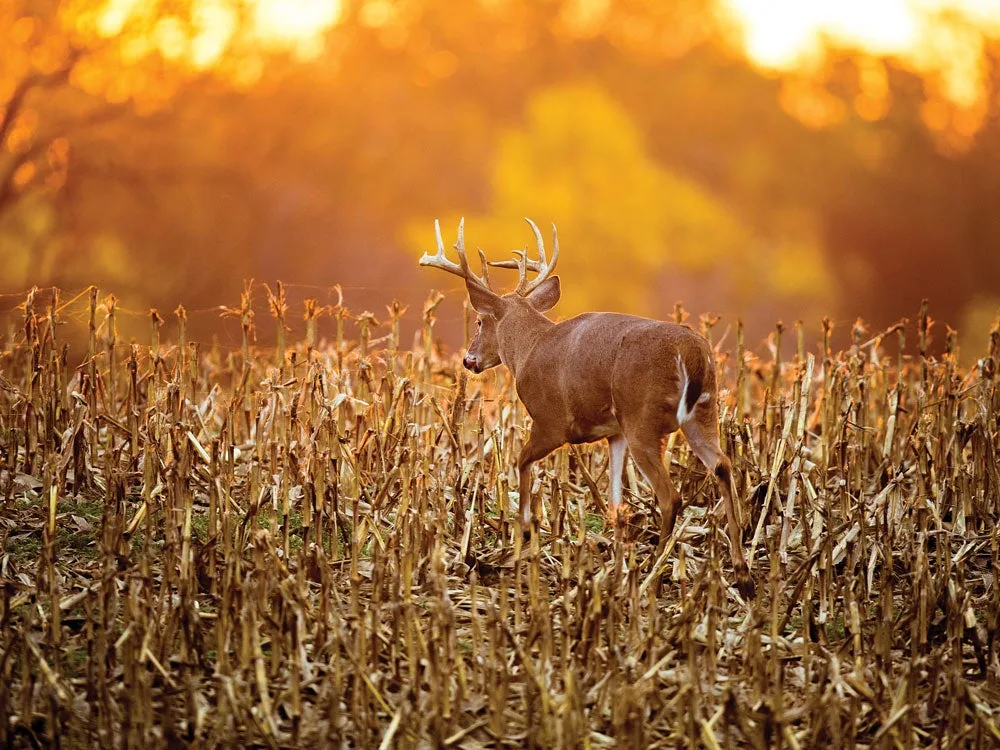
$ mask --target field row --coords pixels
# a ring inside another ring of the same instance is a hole
[[[308,327],[306,339],[262,352],[253,346],[253,318],[244,299],[242,352],[220,353],[162,341],[155,319],[149,344],[122,346],[116,335],[113,302],[99,308],[94,297],[88,356],[77,367],[58,339],[58,312],[31,298],[3,355],[0,388],[0,582],[0,744],[7,746],[245,746],[652,747],[842,747],[997,746],[1000,740],[1000,665],[997,652],[1000,491],[1000,330],[996,329],[974,368],[959,367],[952,332],[938,356],[929,354],[929,319],[870,338],[858,327],[845,351],[829,351],[829,330],[814,355],[774,334],[766,358],[744,351],[742,336],[720,354],[722,446],[735,466],[745,544],[759,595],[748,603],[735,591],[716,485],[677,434],[666,455],[674,487],[688,503],[662,555],[657,555],[658,511],[650,489],[630,462],[627,468],[628,525],[617,535],[604,522],[608,456],[603,444],[563,449],[538,464],[534,486],[541,522],[524,544],[516,528],[516,460],[528,423],[505,371],[472,378],[433,344],[435,298],[428,302],[419,344],[401,350],[398,331],[336,313],[340,333],[324,342]],[[287,307],[273,306],[281,332]]]

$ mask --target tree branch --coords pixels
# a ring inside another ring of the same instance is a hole
[[[3,116],[0,120],[0,150],[4,147],[7,138],[15,120],[22,110],[28,95],[36,88],[49,88],[66,82],[74,67],[83,55],[83,49],[75,48],[70,51],[68,60],[62,68],[50,74],[30,74],[20,81],[4,108]]]
[[[108,122],[125,113],[130,108],[128,103],[108,105],[61,128],[52,131],[47,136],[38,138],[29,148],[14,157],[0,179],[0,217],[17,202],[15,192],[14,179],[17,172],[22,166],[34,160],[46,151],[57,138],[67,137],[81,130]]]

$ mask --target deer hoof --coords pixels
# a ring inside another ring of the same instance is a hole
[[[613,528],[623,527],[627,524],[628,516],[627,512],[624,506],[612,506],[608,508],[606,515],[606,521],[608,525]]]
[[[735,569],[735,585],[737,590],[745,600],[751,600],[756,596],[755,585],[747,567],[739,567]]]

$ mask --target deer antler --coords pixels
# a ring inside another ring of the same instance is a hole
[[[419,261],[419,265],[435,267],[458,276],[469,282],[474,283],[485,288],[490,289],[487,271],[487,263],[483,251],[479,249],[479,254],[483,267],[483,275],[480,277],[471,270],[466,255],[464,243],[464,217],[459,224],[457,241],[454,246],[458,253],[459,263],[455,263],[446,257],[439,221],[435,219],[435,232],[437,244],[437,253],[433,256],[427,253],[423,254]]]
[[[559,256],[559,246],[556,228],[553,222],[553,254],[550,262],[547,258],[541,233],[537,225],[529,218],[525,218],[535,236],[538,249],[538,260],[528,259],[526,251],[515,251],[516,260],[489,262],[491,266],[512,269],[516,268],[519,272],[519,281],[516,293],[522,296],[526,296],[536,289],[552,274]],[[530,281],[526,278],[528,270],[537,273],[536,277]]]

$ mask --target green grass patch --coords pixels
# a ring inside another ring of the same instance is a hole
[[[846,622],[843,614],[838,614],[834,619],[826,623],[825,630],[828,640],[833,641],[841,640],[846,637]]]
[[[600,514],[590,513],[585,518],[585,526],[588,532],[598,534],[603,532],[605,528],[605,518]]]
[[[66,528],[57,529],[56,537],[57,553],[62,554],[68,554],[89,559],[96,558],[99,552],[95,539],[94,532],[90,531],[85,532],[73,530]]]
[[[30,561],[37,560],[42,548],[42,544],[40,534],[36,533],[31,533],[18,536],[8,537],[4,549],[4,553],[9,555],[16,565],[21,566]]]

